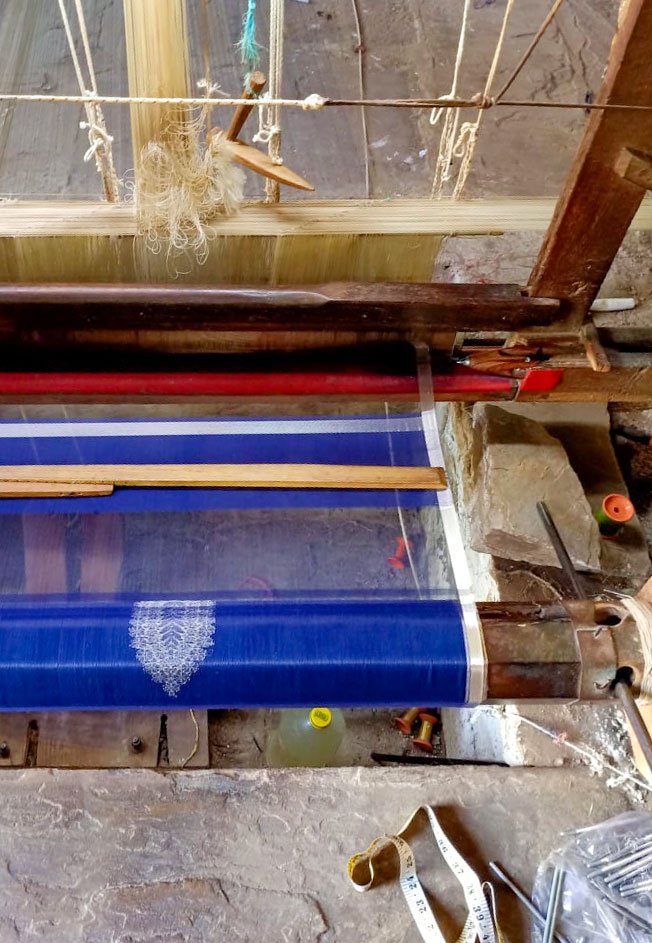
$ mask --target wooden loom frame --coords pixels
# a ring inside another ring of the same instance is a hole
[[[553,216],[553,201],[508,201],[449,204],[426,201],[318,201],[246,208],[239,218],[223,221],[212,255],[205,267],[184,277],[183,281],[274,283],[289,281],[311,284],[334,276],[362,281],[429,281],[438,248],[446,234],[496,234],[507,231],[548,230],[529,287],[535,297],[558,299],[562,307],[556,333],[575,336],[630,224],[652,230],[652,206],[639,206],[651,179],[652,117],[649,113],[593,112],[567,184]],[[0,206],[0,278],[10,282],[113,282],[117,270],[125,282],[164,282],[169,280],[164,258],[150,255],[136,232],[135,216],[131,207],[83,202],[64,204],[25,203]],[[581,668],[589,666],[589,680],[613,672],[613,665],[635,663],[636,653],[625,651],[609,658],[587,651],[578,655],[567,617],[555,611],[542,634],[540,611],[527,613],[499,603],[496,616],[498,631],[488,637],[496,651],[491,660],[498,685],[503,663],[510,677],[518,664],[525,683],[551,668],[550,677],[566,681],[555,696],[576,697]],[[50,715],[40,718],[39,765],[158,765],[159,718],[154,714],[112,714],[109,726],[106,716]],[[652,91],[645,83],[646,51],[652,43],[652,0],[629,0],[614,45],[599,101],[652,105]],[[585,362],[567,366],[560,386],[550,393],[532,393],[529,398],[651,400],[652,369],[622,361],[607,373],[594,373]],[[149,42],[146,71],[156,81],[146,89],[160,95],[185,94],[177,74],[170,76],[168,56],[186,57],[184,0],[125,0],[128,27],[143,45],[148,18],[159,13],[180,25],[175,46],[157,57],[156,44]],[[23,765],[23,742],[30,748],[27,716],[3,717],[3,733],[12,748],[0,757],[0,765]],[[186,716],[169,717],[166,736],[172,765],[184,763],[192,745],[193,731]],[[151,109],[146,119],[136,106],[132,110],[136,153],[153,129],[142,130],[149,120],[168,120]],[[411,269],[394,269],[391,254],[408,240],[414,249]],[[191,765],[208,763],[206,717],[200,714],[202,754],[191,758]],[[141,92],[144,72],[136,60],[130,62],[130,92]],[[302,273],[297,273],[293,248],[311,238]],[[497,307],[495,329],[508,330],[510,325],[498,320],[504,311]],[[508,634],[501,620],[518,622],[518,632]],[[522,623],[532,620],[535,635],[522,633]],[[597,208],[592,198],[598,186],[605,199]],[[545,652],[533,649],[533,638],[547,645]],[[173,737],[182,738],[185,745],[172,749]],[[565,633],[565,648],[551,633]],[[247,273],[242,273],[242,257],[249,259]],[[585,632],[581,637],[587,645],[594,635]],[[0,303],[0,323],[7,316]],[[614,644],[624,644],[622,631]],[[558,666],[568,661],[565,674]],[[547,324],[544,335],[553,336]]]
[[[652,112],[598,110],[591,113],[581,146],[553,216],[553,201],[482,201],[467,203],[409,201],[310,201],[269,206],[247,206],[239,217],[221,221],[207,265],[182,276],[181,282],[275,284],[309,284],[327,280],[429,282],[441,240],[451,234],[487,234],[548,228],[527,292],[536,297],[558,299],[562,307],[555,328],[563,334],[577,333],[630,225],[652,229],[652,205],[641,203],[652,176]],[[161,283],[170,279],[165,258],[151,254],[138,234],[132,206],[78,202],[74,203],[19,203],[0,206],[0,278],[8,282],[115,282]],[[124,0],[130,94],[187,95],[188,41],[185,0]],[[597,103],[652,106],[652,91],[646,81],[647,52],[652,42],[652,0],[630,0],[622,14]],[[565,362],[564,380],[550,398],[646,400],[652,398],[652,377],[640,357],[621,355],[614,367],[603,359],[600,374],[586,370],[582,355]],[[131,105],[136,176],[141,146],[173,117],[179,118],[179,107]],[[509,331],[510,323],[497,302],[495,330]],[[410,264],[405,266],[405,241],[411,245]],[[333,332],[321,335],[326,345],[332,341]],[[549,324],[541,324],[547,338],[551,337]]]

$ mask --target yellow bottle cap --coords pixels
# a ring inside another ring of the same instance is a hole
[[[332,714],[331,710],[325,707],[316,707],[311,710],[310,715],[310,722],[313,727],[317,729],[322,729],[328,727],[332,721]]]

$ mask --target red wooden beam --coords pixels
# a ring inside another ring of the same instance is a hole
[[[17,397],[24,399],[48,397],[61,401],[71,396],[183,397],[192,396],[316,396],[419,397],[416,377],[349,370],[338,372],[313,371],[291,372],[120,372],[0,372],[0,398]],[[458,366],[449,373],[433,376],[433,392],[436,399],[477,398],[512,398],[516,391],[517,382],[508,377],[491,375]]]
[[[566,299],[563,307],[569,324],[578,325],[586,315],[606,275],[645,193],[640,174],[621,175],[626,161],[623,154],[626,149],[652,154],[652,111],[600,110],[592,112],[580,147],[530,279],[529,290],[533,296],[546,296]],[[652,51],[652,0],[631,0],[624,6],[618,29],[613,41],[607,69],[596,104],[623,104],[652,107],[652,81],[650,71],[650,58]]]

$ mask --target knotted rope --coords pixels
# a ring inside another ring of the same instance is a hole
[[[84,155],[84,161],[89,163],[94,157],[97,169],[101,176],[105,198],[109,202],[117,202],[119,198],[119,184],[114,165],[112,150],[113,137],[108,133],[102,109],[99,100],[97,83],[82,0],[74,0],[88,74],[89,82],[85,81],[80,61],[76,50],[69,17],[63,0],[58,0],[66,36],[80,90],[85,99],[84,104],[87,120],[80,122],[80,128],[88,131],[89,146]]]

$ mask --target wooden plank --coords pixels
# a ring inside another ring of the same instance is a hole
[[[94,768],[130,767],[147,768],[157,767],[161,721],[160,713],[152,711],[108,711],[104,712],[54,712],[35,715],[38,725],[37,767]]]
[[[465,201],[413,199],[376,200],[307,200],[271,205],[256,203],[245,205],[237,215],[216,219],[214,227],[217,236],[269,236],[362,234],[391,235],[486,235],[525,231],[546,231],[553,217],[556,204],[554,199],[506,199]],[[0,204],[0,237],[57,236],[136,236],[138,229],[134,205],[79,201],[22,201]],[[643,203],[631,222],[636,230],[652,230],[652,199]]]
[[[27,748],[29,723],[35,715],[20,713],[11,714],[0,714],[0,745],[2,749],[0,753],[0,767],[19,767],[25,764]]]
[[[40,482],[37,487],[32,483],[26,483],[15,482],[6,487],[4,482],[0,479],[0,498],[17,497],[45,498],[50,497],[74,497],[105,496],[111,494],[113,490],[112,486],[83,483],[79,483],[72,487],[53,482]],[[38,546],[42,549],[42,545],[39,540]],[[26,520],[32,517],[28,516]]]
[[[652,149],[652,111],[607,110],[593,112],[547,235],[532,273],[529,287],[531,294],[567,298],[566,310],[568,323],[577,324],[585,317],[639,207],[645,192],[639,185],[619,175],[616,168],[623,146],[649,153]],[[601,104],[621,103],[652,107],[652,84],[649,77],[649,57],[652,44],[652,0],[630,0],[625,5],[613,43],[604,80],[596,101]]]
[[[440,490],[448,487],[443,468],[410,466],[377,466],[306,464],[154,464],[40,465],[2,465],[0,488],[3,497],[13,497],[11,486],[15,480],[21,486],[17,496],[25,497],[24,482],[35,482],[37,494],[40,481],[76,484],[94,483],[133,487],[293,488],[321,489]]]
[[[178,711],[169,711],[166,716],[168,764],[170,768],[205,768],[210,765],[208,735],[208,715],[206,711],[195,711],[180,710]]]
[[[531,298],[517,285],[442,283],[343,283],[267,288],[235,286],[63,285],[22,285],[0,286],[0,338],[6,343],[18,343],[22,346],[71,346],[97,333],[99,342],[121,332],[148,331],[255,332],[262,346],[267,346],[266,332],[316,332],[393,333],[411,337],[445,331],[505,330],[550,323],[560,312],[557,299]]]

